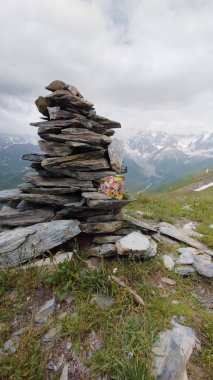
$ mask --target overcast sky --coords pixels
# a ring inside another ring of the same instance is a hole
[[[29,134],[35,130],[27,123],[38,120],[39,115],[34,104],[35,97],[45,94],[44,86],[56,78],[77,86],[82,94],[94,103],[98,113],[121,122],[123,126],[122,132],[124,136],[139,130],[165,130],[170,132],[197,133],[203,130],[213,130],[213,0],[208,0],[10,0],[2,1],[0,17],[0,133]]]

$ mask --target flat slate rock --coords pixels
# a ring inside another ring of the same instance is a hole
[[[121,200],[113,199],[112,198],[108,200],[103,199],[97,200],[88,199],[87,202],[86,202],[89,208],[95,209],[114,210],[119,209],[123,207],[129,203],[133,201],[129,199],[126,200],[124,199]]]
[[[53,210],[44,208],[29,209],[29,210],[16,209],[11,207],[5,206],[0,211],[0,226],[6,225],[7,226],[17,227],[26,226],[32,225],[37,223],[46,222],[50,221],[54,216],[54,214]]]
[[[69,188],[67,189],[74,188],[93,188],[93,186],[92,181],[79,181],[78,179],[72,178],[62,178],[64,177],[58,178],[45,178],[37,174],[32,176],[28,176],[28,178],[34,185],[38,187],[55,188]]]
[[[123,220],[129,224],[137,227],[137,229],[141,229],[143,231],[147,231],[155,233],[159,232],[157,226],[154,226],[150,224],[137,220],[137,219],[127,215],[124,215]]]
[[[114,232],[122,227],[122,222],[118,221],[111,221],[113,222],[93,223],[81,223],[80,228],[82,232],[87,233],[99,233],[110,233]]]
[[[203,250],[204,249],[204,245],[201,243],[192,238],[189,237],[184,230],[179,229],[172,225],[168,223],[162,222],[163,223],[159,223],[159,232],[164,235],[168,236],[176,240],[184,243],[194,248]]]
[[[97,171],[76,171],[65,169],[58,169],[56,170],[60,173],[59,174],[65,175],[69,177],[77,179],[81,181],[89,181],[87,180],[98,182],[103,178],[106,176],[112,176],[116,175],[116,172],[112,171],[107,171],[109,170],[103,171],[105,170]]]
[[[89,159],[81,159],[71,160],[64,163],[58,164],[51,163],[50,159],[46,159],[42,161],[42,167],[49,171],[57,173],[62,174],[64,173],[66,176],[67,171],[88,171],[92,170],[92,171],[108,169],[110,168],[110,166],[108,162],[105,158],[93,158]]]
[[[64,243],[80,233],[79,222],[76,220],[60,220],[58,221],[53,221],[45,223],[41,223],[31,226],[23,228],[16,228],[10,231],[0,233],[0,267],[11,267],[16,266],[30,259],[40,255],[40,254]]]
[[[112,199],[111,197],[107,196],[107,195],[100,192],[83,192],[82,195],[85,199],[92,200],[108,200]]]
[[[188,378],[187,374],[186,367],[194,348],[196,347],[196,337],[194,331],[190,328],[185,326],[179,325],[177,322],[171,330],[167,330],[161,333],[160,334],[152,349],[153,355],[153,363],[152,370],[153,374],[157,380],[187,380]]]
[[[80,197],[71,194],[66,196],[62,195],[63,196],[57,195],[45,194],[34,194],[22,193],[19,197],[19,199],[25,200],[33,203],[40,204],[49,205],[53,207],[62,206],[67,206],[67,207],[72,204],[76,204],[76,206],[84,204],[84,200],[81,201]]]

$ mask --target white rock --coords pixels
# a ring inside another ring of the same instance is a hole
[[[162,257],[164,265],[168,270],[172,270],[174,267],[175,263],[172,257],[168,255],[165,255]]]
[[[115,242],[116,247],[119,255],[123,255],[132,254],[141,257],[147,258],[155,256],[157,252],[157,244],[145,235],[139,232],[133,232]]]

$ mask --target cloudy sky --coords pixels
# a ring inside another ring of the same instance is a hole
[[[0,19],[0,133],[26,134],[35,133],[33,127],[28,126],[28,122],[38,120],[39,115],[33,102],[37,96],[45,94],[44,86],[55,78],[76,85],[84,96],[95,103],[97,112],[121,122],[123,126],[122,134],[126,136],[141,130],[166,130],[170,132],[197,133],[203,130],[213,130],[213,1],[208,0],[46,0],[2,0]]]

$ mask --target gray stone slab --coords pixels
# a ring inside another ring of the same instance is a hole
[[[87,202],[86,202],[89,207],[90,208],[94,209],[113,210],[119,209],[125,206],[131,202],[133,201],[129,199],[125,200],[126,199],[118,200],[117,200],[112,198],[108,200],[103,199],[99,200],[92,200],[88,199]]]
[[[213,263],[208,255],[197,255],[195,256],[194,257],[194,261],[193,265],[196,271],[203,276],[210,278],[212,278],[213,276]]]
[[[172,225],[168,223],[163,222],[159,224],[159,232],[164,235],[168,236],[176,240],[184,243],[194,248],[203,250],[204,249],[204,245],[201,243],[192,238],[189,237],[184,230],[179,229]]]
[[[16,266],[49,250],[64,243],[80,233],[79,222],[75,220],[59,220],[45,223],[41,223],[31,226],[23,228],[16,228],[10,231],[7,231],[0,233],[0,267],[11,267]]]
[[[26,210],[11,208],[13,207],[8,207],[5,209],[4,207],[0,212],[0,226],[12,226],[10,227],[27,226],[32,225],[37,223],[46,222],[50,221],[54,216],[54,214],[53,210],[46,208],[39,208]]]
[[[157,380],[187,380],[188,378],[186,368],[186,366],[194,349],[196,345],[196,337],[194,332],[191,328],[177,324],[171,330],[167,330],[161,333],[160,333],[159,337],[155,343],[152,350],[153,354],[153,363],[152,370],[153,374]]]
[[[121,173],[122,171],[122,164],[124,152],[123,144],[118,139],[114,138],[111,142],[108,147],[108,151],[110,162],[112,169],[116,171],[117,173]]]
[[[55,298],[51,298],[53,299],[48,300],[39,310],[36,314],[34,319],[35,323],[40,324],[42,324],[47,321],[48,317],[53,314],[56,308],[56,302]]]
[[[51,206],[54,208],[58,206],[68,206],[73,204],[77,206],[84,204],[84,200],[74,194],[57,195],[42,193],[44,194],[34,193],[30,194],[26,193],[21,193],[23,194],[19,195],[19,199],[22,200],[28,201],[32,203],[41,204]]]
[[[151,224],[137,220],[137,219],[127,215],[124,215],[123,218],[123,220],[129,224],[137,227],[137,229],[141,229],[143,231],[147,231],[155,233],[159,232],[158,231],[158,227]],[[131,200],[134,201],[134,200],[135,199]]]

